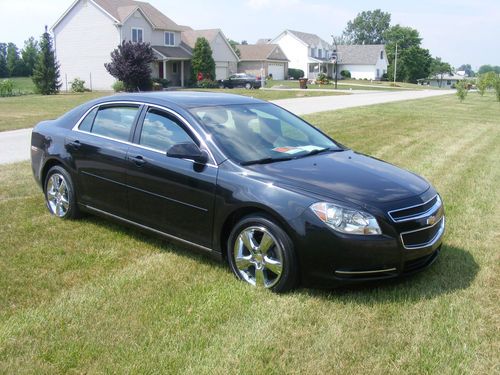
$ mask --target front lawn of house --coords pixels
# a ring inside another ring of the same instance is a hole
[[[471,93],[463,104],[452,95],[314,114],[305,117],[342,143],[360,152],[371,154],[423,175],[439,190],[446,205],[447,230],[441,255],[431,268],[409,279],[334,290],[301,289],[287,295],[277,295],[253,288],[235,280],[228,268],[182,247],[92,216],[79,221],[61,221],[49,215],[27,162],[0,167],[0,374],[31,373],[44,374],[77,373],[247,374],[495,374],[499,367],[499,283],[500,169],[500,106],[490,94],[482,98]],[[22,117],[22,105],[16,109]]]

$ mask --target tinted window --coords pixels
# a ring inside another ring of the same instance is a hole
[[[179,143],[190,142],[194,143],[192,139],[189,135],[177,121],[176,119],[161,111],[152,109],[154,110],[149,110],[144,120],[140,138],[140,144],[161,151],[167,151],[172,146]]]
[[[88,114],[80,124],[79,126],[79,130],[90,132],[92,127],[93,122],[96,114],[98,110],[98,108],[95,108],[90,112]]]
[[[115,106],[109,107],[100,108],[96,116],[92,127],[91,132],[97,134],[115,139],[126,141],[129,139],[130,132],[132,127],[138,110],[138,106],[128,106],[126,107]]]

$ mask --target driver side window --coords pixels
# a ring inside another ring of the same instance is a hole
[[[170,115],[160,110],[154,109],[149,109],[144,119],[140,137],[139,144],[160,151],[165,152],[175,144],[188,142],[195,143],[189,134],[184,129],[177,119]]]

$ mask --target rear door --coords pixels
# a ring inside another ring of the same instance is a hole
[[[143,115],[134,137],[134,145],[130,146],[127,157],[127,184],[129,188],[129,209],[132,220],[165,233],[181,238],[205,247],[211,247],[213,214],[217,172],[217,168],[211,160],[207,165],[200,165],[188,160],[166,157],[166,151],[176,143],[191,142],[201,145],[194,134],[182,119],[174,113],[161,109],[150,107]]]
[[[94,107],[66,140],[66,148],[71,155],[77,173],[79,202],[100,210],[124,217],[128,216],[127,203],[127,192],[125,176],[125,171],[127,164],[126,157],[133,131],[141,106],[133,104],[108,104]]]

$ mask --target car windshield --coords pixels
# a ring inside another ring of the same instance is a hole
[[[191,112],[197,117],[216,143],[230,159],[242,164],[265,163],[303,157],[321,152],[338,151],[342,149],[330,139],[298,117],[274,105],[265,103],[257,103],[255,104],[233,105],[191,108]]]

